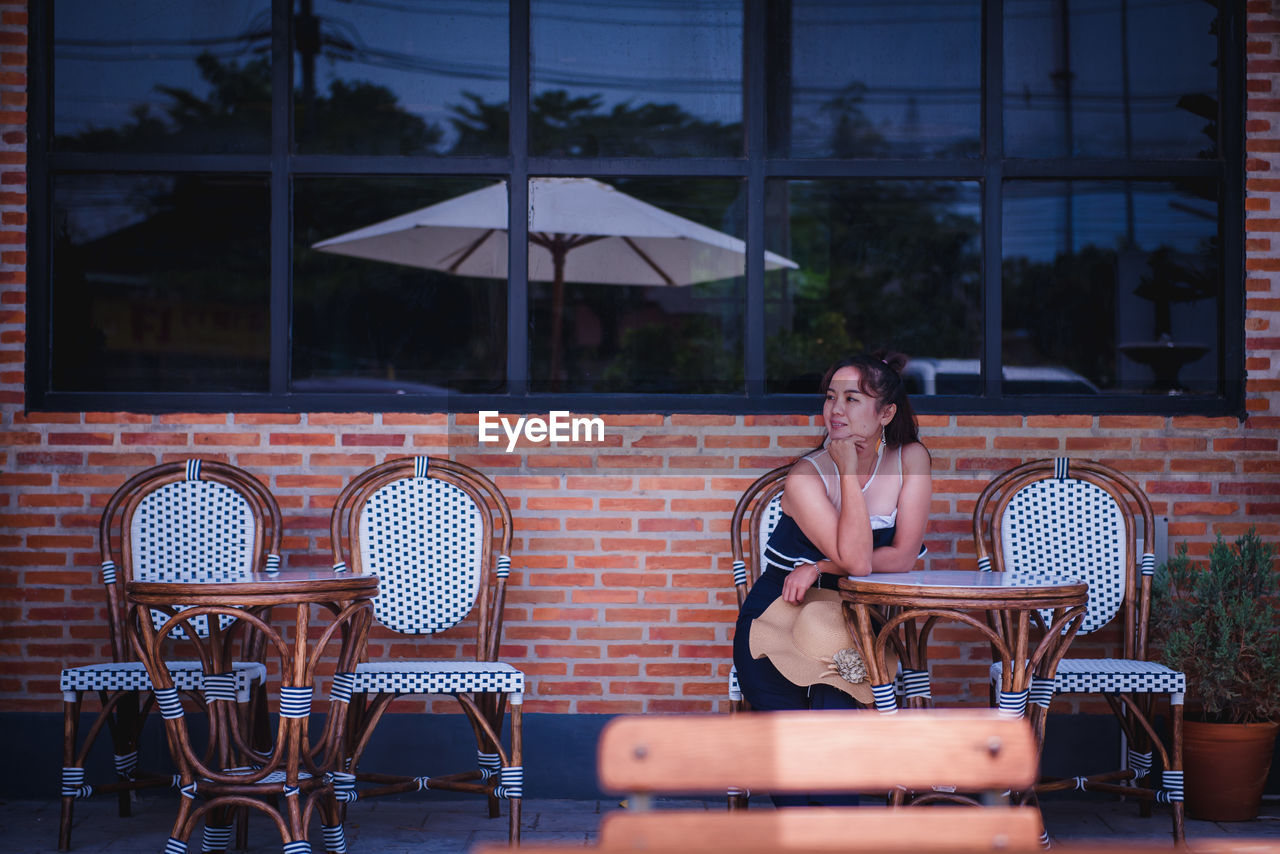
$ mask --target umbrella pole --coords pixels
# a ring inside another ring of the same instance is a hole
[[[552,390],[559,391],[561,387],[560,374],[562,353],[564,286],[564,273],[565,257],[567,250],[562,241],[556,240],[550,247],[553,261],[554,275],[552,291],[552,323],[551,334],[550,385]]]

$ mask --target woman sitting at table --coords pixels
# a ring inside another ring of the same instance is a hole
[[[777,653],[771,661],[767,648],[752,650],[752,622],[769,611],[770,637],[778,624],[804,628],[806,620],[796,621],[802,603],[828,601],[809,615],[828,628],[834,622],[829,613],[819,616],[818,609],[837,608],[836,583],[840,576],[910,571],[921,552],[931,498],[931,459],[923,447],[901,374],[906,359],[898,354],[874,353],[844,358],[828,368],[821,387],[825,397],[823,415],[827,433],[822,446],[798,460],[787,476],[781,502],[782,515],[767,542],[764,567],[741,608],[735,629],[734,660],[743,696],[756,711],[860,707],[855,692],[866,701],[870,687],[834,677],[814,679],[810,668],[794,668]],[[856,803],[856,796],[818,800],[796,796],[774,799],[778,805]],[[793,680],[780,671],[779,665],[793,672]]]

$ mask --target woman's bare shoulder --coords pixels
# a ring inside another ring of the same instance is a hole
[[[925,446],[919,442],[915,442],[903,446],[901,451],[903,468],[905,472],[914,472],[929,471],[931,467],[931,455]]]
[[[792,465],[787,474],[788,480],[799,477],[806,479],[811,476],[820,476],[820,470],[813,458],[813,454],[806,454],[795,461]]]

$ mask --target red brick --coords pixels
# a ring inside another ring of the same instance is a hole
[[[595,531],[615,533],[630,533],[633,529],[633,520],[625,517],[600,517],[596,516],[584,518],[567,518],[564,523],[567,531]]]
[[[534,652],[539,659],[563,658],[580,659],[592,659],[601,658],[601,650],[598,646],[563,644],[539,644],[534,646]]]
[[[1218,493],[1224,495],[1280,495],[1280,481],[1274,480],[1257,482],[1237,482],[1225,481],[1218,483],[1217,488]]]
[[[302,466],[303,458],[300,454],[239,452],[237,456],[237,464],[242,467],[268,469],[276,467],[293,467]]]
[[[310,465],[314,466],[335,467],[346,467],[354,469],[363,469],[371,467],[377,462],[373,454],[355,453],[336,453],[332,454],[318,453],[312,453],[309,458]]]
[[[88,465],[94,467],[114,467],[145,468],[156,464],[155,455],[137,452],[122,452],[118,453],[98,452],[89,452],[88,457]]]
[[[612,695],[625,697],[640,695],[644,696],[653,695],[675,695],[674,685],[668,682],[628,681],[609,682],[609,690]]]
[[[341,444],[345,447],[404,447],[406,438],[406,434],[395,434],[343,433]]]
[[[1174,472],[1230,473],[1235,471],[1236,465],[1232,459],[1204,458],[1171,459],[1170,470]]]
[[[297,413],[235,413],[232,421],[237,424],[253,426],[276,425],[297,425],[301,423],[302,416]]]
[[[84,505],[84,496],[77,493],[45,493],[27,492],[19,495],[19,506],[26,507],[80,507]]]
[[[1174,502],[1173,508],[1175,513],[1179,515],[1217,515],[1222,516],[1234,514],[1239,512],[1240,506],[1233,502]]]
[[[696,414],[687,414],[675,413],[670,416],[670,422],[672,426],[693,426],[698,427],[731,426],[736,423],[736,416],[730,415]]]
[[[198,446],[205,445],[216,445],[258,446],[262,439],[257,433],[196,433],[193,437],[194,444]]]
[[[956,420],[956,426],[960,428],[970,427],[989,428],[1007,428],[1014,429],[1023,427],[1023,416],[969,415],[957,415]]]
[[[1141,451],[1165,453],[1169,452],[1184,453],[1196,453],[1206,451],[1208,444],[1206,438],[1186,437],[1142,437],[1139,441],[1139,447]]]
[[[125,432],[120,434],[121,445],[185,446],[189,444],[189,435],[185,433],[167,432],[156,432],[143,433]],[[110,442],[105,442],[101,444],[110,444]]]
[[[389,413],[382,413],[382,422],[384,426],[429,426],[446,427],[448,423],[448,415],[444,413]]]
[[[703,437],[704,447],[709,448],[765,448],[769,446],[770,440],[768,436],[760,435],[707,435]]]
[[[317,413],[313,412],[307,414],[307,423],[312,426],[372,425],[376,422],[374,415],[367,413]]]
[[[602,469],[630,468],[647,469],[654,469],[661,468],[664,461],[663,457],[656,455],[626,454],[608,454],[602,453],[595,456],[595,466]]]
[[[599,501],[599,509],[603,512],[660,512],[666,509],[667,500],[658,498],[607,498],[601,497]]]
[[[803,427],[814,426],[817,422],[817,417],[806,415],[747,415],[743,417],[744,427]]]
[[[41,434],[33,431],[29,432],[6,432],[0,433],[0,446],[29,445],[36,445],[41,444],[42,439]]]
[[[632,442],[631,446],[637,448],[693,448],[697,446],[697,438],[691,435],[673,434],[663,434],[640,437]]]
[[[545,695],[575,695],[598,696],[603,694],[603,683],[596,681],[563,681],[546,678],[538,680],[538,693]]]
[[[1019,436],[996,436],[993,440],[993,448],[997,450],[1020,450],[1057,451],[1060,447],[1060,440],[1053,437]]]
[[[589,469],[593,467],[595,462],[593,455],[582,454],[529,453],[526,463],[531,467],[545,468],[580,469]]]
[[[608,657],[615,660],[631,657],[664,659],[672,657],[675,650],[673,646],[661,644],[609,644],[607,648]]]
[[[138,413],[108,412],[91,412],[84,414],[84,421],[88,424],[107,424],[111,425],[130,424],[151,424],[153,420],[152,416]]]
[[[67,451],[69,452],[17,452],[16,457],[18,464],[25,466],[44,466],[63,467],[80,466],[84,464],[85,454],[81,452]]]
[[[1075,436],[1065,438],[1065,449],[1069,452],[1094,452],[1102,450],[1117,451],[1127,451],[1132,449],[1133,443],[1131,438],[1120,437]]]
[[[602,677],[625,676],[635,676],[639,674],[639,663],[611,663],[579,663],[574,665],[574,676],[595,678]]]
[[[597,627],[593,626],[580,628],[578,632],[580,639],[587,640],[612,641],[620,640],[635,641],[642,640],[644,633],[644,629],[637,626],[607,626]]]
[[[600,414],[607,428],[618,427],[642,427],[661,426],[664,422],[664,417],[659,414]]]
[[[316,446],[335,446],[337,437],[329,433],[270,433],[267,438],[271,446],[283,445]]]
[[[704,478],[686,477],[639,477],[636,485],[640,491],[700,491],[706,489],[706,484]]]

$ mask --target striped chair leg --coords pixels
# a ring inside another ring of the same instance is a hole
[[[1173,837],[1175,845],[1181,846],[1185,839],[1185,827],[1184,804],[1182,798],[1183,774],[1183,704],[1184,698],[1182,694],[1173,694],[1171,698],[1170,711],[1172,735],[1170,771],[1176,773],[1176,780],[1178,787],[1178,796],[1176,800],[1171,799],[1173,818]]]
[[[512,846],[519,845],[521,833],[521,820],[523,793],[523,738],[522,697],[517,695],[512,698],[510,709],[511,761],[513,766],[520,769],[518,788],[508,801],[510,818],[509,833],[509,841]]]
[[[208,852],[225,852],[230,848],[232,839],[233,831],[232,825],[216,826],[210,824],[205,827],[202,844],[202,854],[208,854]]]
[[[74,805],[77,794],[69,789],[69,783],[66,778],[66,769],[74,765],[81,700],[81,695],[77,692],[73,698],[64,697],[64,733],[63,770],[63,783],[61,795],[61,812],[58,841],[58,850],[65,851],[70,849],[70,835],[74,812]]]

